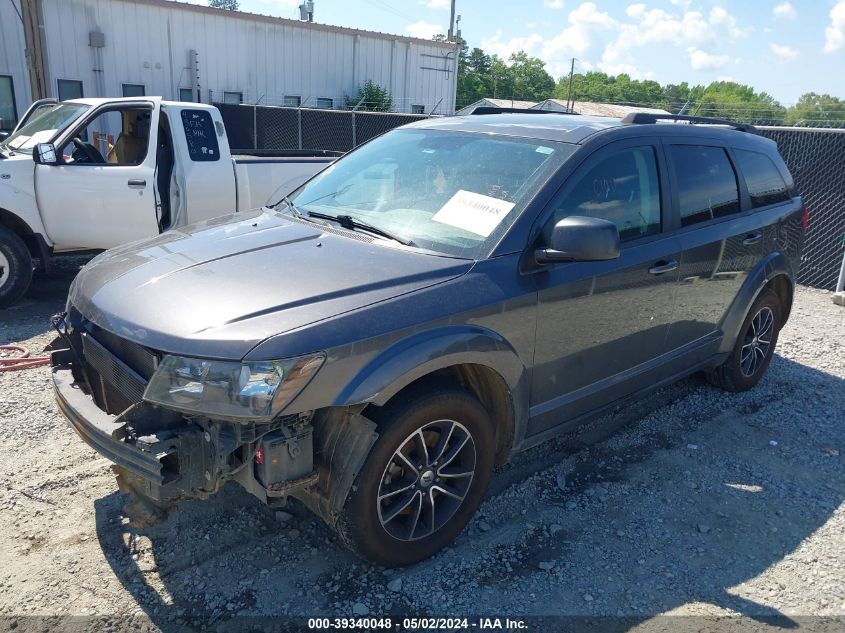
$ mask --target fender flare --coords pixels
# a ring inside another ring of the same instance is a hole
[[[461,364],[472,364],[485,366],[499,374],[512,392],[516,392],[526,372],[525,366],[512,346],[500,335],[489,329],[472,325],[456,325],[443,327],[414,334],[396,342],[369,362],[353,379],[342,388],[332,406],[347,406],[367,402],[382,406],[401,390],[416,380],[437,370]]]
[[[764,288],[776,277],[784,274],[790,283],[790,291],[794,293],[794,271],[789,259],[783,253],[777,252],[767,256],[751,271],[733,302],[720,323],[720,328],[723,333],[722,341],[717,353],[730,353],[734,347],[741,327],[752,305]]]

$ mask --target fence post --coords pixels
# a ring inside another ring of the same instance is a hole
[[[356,126],[357,124],[356,113],[353,109],[352,114],[352,148],[354,149],[357,145],[357,131]]]
[[[298,117],[298,147],[300,150],[303,148],[302,137],[302,111],[299,107],[297,111]]]
[[[257,105],[253,105],[254,112],[253,117],[253,149],[258,150],[258,143],[257,120]]]
[[[838,305],[845,307],[845,254],[843,254],[843,261],[835,293],[833,297],[833,302]],[[845,235],[843,235],[843,241],[845,244]]]

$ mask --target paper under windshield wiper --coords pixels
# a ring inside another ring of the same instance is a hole
[[[315,218],[327,220],[336,222],[344,228],[351,230],[357,229],[387,238],[407,246],[417,246],[413,241],[357,219],[349,215],[333,215],[316,212],[309,212],[307,216]]]

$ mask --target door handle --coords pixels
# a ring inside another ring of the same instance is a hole
[[[662,260],[657,262],[653,267],[649,268],[648,272],[653,275],[660,275],[677,269],[679,265],[676,260]]]
[[[748,246],[756,244],[761,242],[764,236],[760,233],[753,233],[745,237],[743,241],[743,245]]]
[[[137,188],[135,187],[141,188],[146,187],[146,180],[142,179],[130,179],[128,182],[128,186],[130,187]]]

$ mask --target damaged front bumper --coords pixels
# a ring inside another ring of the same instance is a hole
[[[278,503],[291,493],[314,484],[318,480],[313,458],[311,415],[288,416],[266,423],[219,421],[197,416],[188,416],[141,401],[131,405],[119,414],[109,414],[101,408],[74,367],[78,360],[71,350],[59,350],[52,354],[52,378],[57,404],[70,425],[86,443],[116,465],[121,490],[139,495],[161,508],[183,498],[205,498],[219,490],[226,481],[233,480],[266,503]]]

